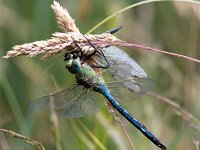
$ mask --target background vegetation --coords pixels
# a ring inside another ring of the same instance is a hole
[[[59,132],[55,132],[56,125],[51,121],[50,112],[38,112],[30,110],[28,106],[28,101],[45,94],[54,91],[58,88],[62,88],[74,83],[73,77],[66,71],[64,62],[61,57],[56,64],[47,71],[45,71],[51,63],[58,59],[59,56],[52,57],[46,61],[41,61],[39,57],[35,58],[29,58],[23,56],[6,60],[0,59],[0,128],[12,129],[16,132],[40,141],[49,150],[61,147],[63,149],[131,149],[123,132],[119,126],[108,112],[106,107],[100,112],[93,116],[88,116],[78,119],[69,119],[59,118],[58,124],[59,128]],[[96,30],[95,33],[100,33],[116,26],[123,25],[123,29],[115,35],[123,40],[186,55],[196,58],[200,58],[199,48],[200,32],[200,6],[190,4],[181,2],[156,2],[134,8],[116,17]],[[200,103],[200,95],[199,91],[200,87],[200,68],[198,64],[174,57],[169,56],[137,49],[123,49],[145,69],[149,76],[156,81],[157,85],[154,92],[169,98],[180,105],[182,110],[186,110],[192,114],[192,116],[197,118],[196,123],[200,121],[200,113],[199,109]],[[50,38],[52,33],[58,30],[53,12],[50,7],[52,0],[33,0],[29,1],[25,0],[0,0],[0,57],[4,56],[9,49],[15,45]],[[198,149],[194,143],[200,139],[199,128],[195,129],[191,125],[191,120],[187,121],[184,114],[176,112],[172,106],[157,100],[151,97],[146,96],[122,105],[130,112],[135,115],[137,119],[144,123],[169,149],[185,150],[192,149]],[[82,33],[85,33],[102,20],[116,11],[137,1],[121,0],[59,0],[60,4],[68,10],[72,16],[76,19],[76,23]],[[121,119],[127,130],[136,149],[156,149],[156,147],[130,124],[125,119]],[[12,138],[4,134],[0,133],[0,149],[6,150],[13,149],[34,149],[34,148],[20,140]],[[54,81],[59,85],[55,86]]]

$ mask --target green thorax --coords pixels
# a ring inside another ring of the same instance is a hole
[[[68,68],[69,72],[74,73],[72,74],[76,74],[75,75],[77,83],[86,87],[87,88],[91,88],[95,89],[102,85],[103,83],[104,85],[104,82],[102,78],[98,76],[97,75],[95,71],[88,65],[84,63],[85,64],[81,64],[79,58],[75,59],[69,59],[71,60],[67,61],[67,65],[66,68]]]

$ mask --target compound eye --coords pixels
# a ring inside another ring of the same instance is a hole
[[[73,59],[76,59],[78,57],[77,53],[74,53],[73,55]]]
[[[64,56],[64,60],[67,61],[70,59],[70,55],[72,54],[66,53]]]
[[[74,57],[73,53],[72,55],[71,53],[69,56],[69,59],[73,59]]]
[[[67,61],[71,59],[73,59],[73,55],[72,54],[68,54],[67,56],[66,54],[65,60],[67,60]]]
[[[73,57],[71,58],[75,59],[79,56],[77,56],[77,51],[73,50],[71,53],[72,56],[73,54]]]
[[[82,56],[82,52],[81,51],[77,54],[79,58],[80,57]]]

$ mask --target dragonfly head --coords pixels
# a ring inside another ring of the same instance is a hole
[[[64,61],[69,61],[71,59],[75,59],[79,57],[80,57],[79,54],[80,53],[75,50],[77,49],[73,49],[70,53],[68,51],[64,56]]]
[[[79,57],[75,59],[73,59],[73,58],[68,60],[67,63],[66,67],[69,71],[70,72],[73,74],[76,74],[80,72],[81,65]]]
[[[71,68],[73,59],[73,55],[71,54],[65,54],[65,59],[64,59],[66,62],[66,66],[67,70],[69,68]]]

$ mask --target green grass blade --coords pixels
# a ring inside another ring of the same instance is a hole
[[[156,2],[160,2],[169,1],[173,2],[174,1],[186,2],[200,5],[200,2],[199,1],[191,0],[145,0],[147,1],[143,1],[136,3],[133,4],[123,8],[116,12],[112,14],[103,20],[99,23],[86,33],[87,34],[91,33],[92,32],[102,25],[116,16],[132,8],[146,4]]]
[[[18,103],[11,86],[10,85],[10,84],[5,74],[2,71],[0,78],[0,82],[3,86],[4,84],[4,90],[5,88],[7,95],[6,93],[7,99],[8,101],[12,110],[12,112],[19,128],[21,133],[26,135],[30,135],[30,133],[27,125],[26,120],[20,107],[19,103]]]

